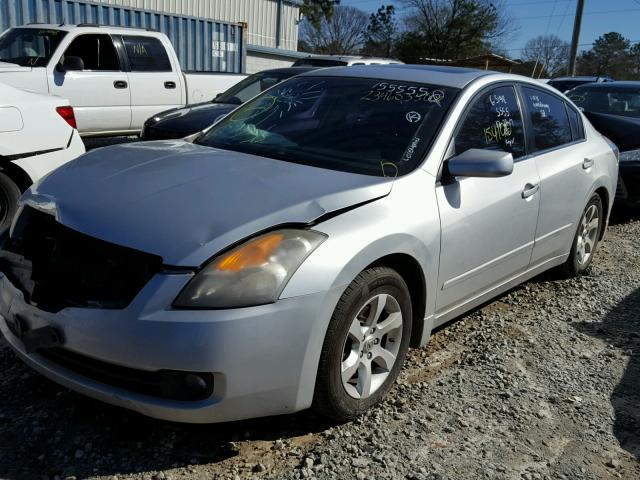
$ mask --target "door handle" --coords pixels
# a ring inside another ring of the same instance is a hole
[[[128,85],[126,81],[114,81],[113,84],[115,89],[123,89],[127,88]]]
[[[588,169],[594,165],[594,160],[590,158],[586,158],[583,160],[582,167],[584,170]]]
[[[168,81],[164,82],[164,87],[167,89],[175,89],[176,87],[176,83],[172,81]]]
[[[530,197],[536,193],[539,189],[539,184],[535,184],[527,183],[524,188],[522,192],[522,198],[525,199]]]

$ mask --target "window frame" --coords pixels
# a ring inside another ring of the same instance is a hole
[[[523,131],[524,149],[524,154],[518,158],[514,158],[514,163],[522,161],[530,157],[531,155],[528,132],[528,126],[524,113],[523,104],[523,100],[520,95],[516,82],[501,80],[486,85],[473,95],[465,107],[459,118],[449,140],[447,150],[443,162],[441,162],[441,168],[444,163],[455,155],[455,140],[458,134],[466,120],[470,111],[478,100],[492,90],[503,87],[509,87],[513,89],[517,105],[521,115]]]
[[[579,121],[579,129],[582,134],[582,138],[578,139],[574,139],[568,114],[567,108],[574,108],[569,105],[568,101],[560,96],[551,91],[526,82],[517,82],[517,88],[522,100],[523,106],[526,112],[526,122],[528,126],[528,140],[530,147],[528,151],[528,156],[536,156],[552,152],[578,144],[587,141],[581,114],[578,115]],[[571,134],[571,141],[560,145],[543,149],[535,149],[535,136],[533,123],[531,117],[531,112],[525,100],[524,88],[534,90],[552,97],[564,104],[567,120]]]
[[[59,64],[68,49],[76,39],[89,36],[107,36],[111,39],[112,45],[116,53],[118,64],[120,68],[119,70],[101,70],[85,69],[73,72],[77,73],[89,72],[94,73],[121,73],[125,71],[122,57],[117,45],[116,36],[109,33],[88,32],[86,33],[80,33],[70,38],[68,42],[64,47],[64,49],[58,58],[54,66]]]
[[[124,35],[119,35],[119,39],[121,54],[126,60],[127,72],[138,74],[154,74],[161,73],[159,74],[175,73],[175,68],[166,46],[165,45],[160,38],[149,35],[122,34]],[[168,61],[169,70],[133,70],[131,59],[127,51],[125,43],[125,37],[131,38],[135,38],[135,37],[148,39],[159,43],[164,51]]]

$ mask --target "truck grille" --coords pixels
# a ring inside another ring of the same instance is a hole
[[[125,308],[143,287],[162,267],[162,258],[157,256],[107,242],[81,233],[62,225],[51,215],[26,207],[17,222],[12,237],[7,239],[0,256],[0,268],[24,294],[27,301],[45,311],[56,312],[67,307],[116,309]]]

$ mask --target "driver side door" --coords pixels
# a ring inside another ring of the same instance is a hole
[[[497,178],[445,178],[436,187],[436,195],[439,208],[441,225],[441,249],[436,306],[436,317],[443,317],[504,283],[528,268],[532,254],[540,202],[539,178],[534,159],[526,156],[523,116],[514,86],[509,84],[501,84],[482,91],[472,99],[456,130],[449,151],[449,158],[473,148],[499,150],[512,153],[514,160],[513,172],[509,175]]]

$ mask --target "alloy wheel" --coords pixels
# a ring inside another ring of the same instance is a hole
[[[576,252],[577,261],[581,266],[588,262],[592,254],[597,240],[597,236],[599,231],[600,221],[597,205],[590,205],[585,212],[582,218],[577,239]]]

